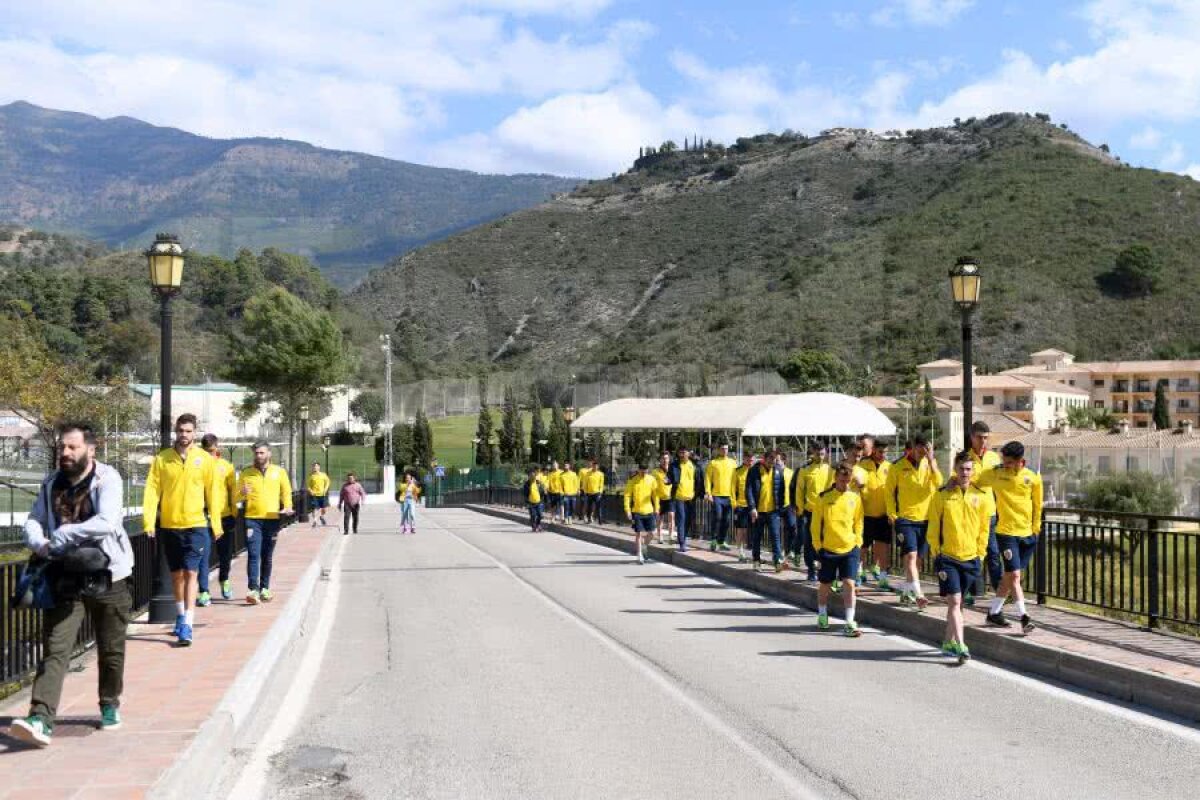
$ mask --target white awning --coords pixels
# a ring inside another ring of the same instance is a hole
[[[861,434],[895,436],[896,426],[882,413],[864,400],[839,393],[814,392],[794,394],[683,398],[678,399],[628,398],[607,402],[588,410],[570,425],[575,430],[713,430],[736,431],[745,436],[852,436]]]

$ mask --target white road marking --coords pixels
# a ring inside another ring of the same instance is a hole
[[[734,728],[690,696],[652,664],[570,610],[516,573],[501,561],[447,528],[435,522],[442,530],[493,563],[521,586],[563,618],[573,623],[586,633],[640,673],[673,699],[692,713],[716,733],[726,738],[766,771],[792,796],[806,800],[816,800],[824,796],[815,792],[790,771],[744,737]]]
[[[229,796],[230,800],[260,800],[265,796],[266,782],[270,769],[270,759],[282,749],[298,725],[308,705],[316,684],[336,617],[340,593],[340,568],[346,537],[338,537],[335,553],[330,565],[325,598],[312,636],[305,647],[302,659],[287,694],[288,702],[282,703],[263,736],[255,744],[252,756],[243,769]]]

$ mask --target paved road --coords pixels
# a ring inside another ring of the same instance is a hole
[[[340,568],[340,601],[314,693],[266,777],[269,796],[283,798],[574,798],[977,797],[981,798],[1194,796],[1200,777],[1200,737],[1195,730],[1085,698],[984,665],[950,666],[930,650],[903,638],[872,632],[857,641],[817,631],[811,614],[660,564],[636,565],[624,554],[461,510],[424,512],[417,536],[367,532],[347,540]],[[381,527],[383,511],[372,509],[367,521]]]

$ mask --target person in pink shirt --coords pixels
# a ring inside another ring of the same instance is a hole
[[[343,534],[357,533],[360,507],[365,500],[366,494],[364,488],[357,480],[355,474],[349,473],[346,477],[345,482],[341,488],[339,496],[339,509],[343,511]]]

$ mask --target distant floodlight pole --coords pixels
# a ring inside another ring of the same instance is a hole
[[[980,301],[981,280],[978,263],[974,257],[966,256],[958,258],[955,266],[949,273],[953,300],[961,312],[962,336],[962,357],[963,367],[962,388],[964,444],[968,447],[973,414],[973,373],[972,359],[973,337],[973,314]]]
[[[394,465],[393,438],[392,434],[393,422],[392,375],[392,355],[391,338],[389,334],[380,335],[381,348],[385,355],[385,432],[384,465]]]

